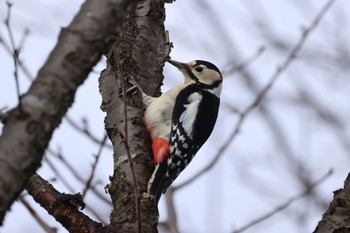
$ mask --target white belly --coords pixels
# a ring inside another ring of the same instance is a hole
[[[161,137],[167,140],[169,139],[170,135],[172,120],[172,115],[175,103],[175,100],[178,94],[184,87],[189,84],[183,84],[176,87],[163,94],[162,96],[155,98],[149,98],[144,101],[146,105],[145,117],[145,121],[147,128],[151,134],[151,137],[154,138]]]

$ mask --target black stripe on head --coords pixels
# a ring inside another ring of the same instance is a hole
[[[191,67],[186,66],[184,67],[191,79],[195,81],[197,84],[199,82],[198,78],[193,74],[190,68]]]
[[[204,65],[205,66],[209,69],[210,69],[214,70],[218,72],[222,81],[222,76],[220,70],[213,64],[209,62],[201,60],[195,60],[195,64],[194,66]],[[191,70],[192,67],[188,66],[189,65],[185,65],[180,68],[180,69],[184,69],[190,77],[193,80],[197,83],[200,83],[198,78],[195,76]],[[211,86],[215,87],[219,85],[218,83],[222,83],[221,82],[220,80],[219,82],[212,85],[202,84],[203,88],[204,86],[207,87]],[[184,64],[183,62],[182,64]]]
[[[218,87],[222,82],[223,81],[218,81],[220,80],[216,81],[212,84],[206,84],[198,82],[199,83],[195,84],[202,88],[205,89],[213,89]]]
[[[196,61],[196,65],[198,65],[202,64],[206,66],[207,68],[217,71],[220,75],[221,76],[222,76],[220,70],[213,64],[207,61],[199,60],[194,60]]]

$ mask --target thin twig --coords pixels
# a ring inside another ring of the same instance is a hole
[[[127,113],[126,94],[127,96],[126,88],[124,82],[123,76],[119,74],[119,77],[123,93],[124,121],[124,128],[125,134],[123,138],[123,140],[125,147],[131,172],[132,176],[134,190],[135,200],[136,215],[137,221],[137,232],[140,233],[142,232],[142,228],[140,201],[140,193],[138,188],[136,175],[132,158],[130,150],[128,132],[128,117]],[[116,64],[119,65],[118,60],[119,62],[118,55],[116,45],[113,45],[113,51],[115,58]],[[121,70],[119,66],[119,71]],[[116,74],[117,76],[117,72],[115,72]]]
[[[25,199],[23,195],[20,195],[18,198],[18,199],[25,207],[30,213],[32,216],[43,229],[48,233],[57,233],[57,228],[53,227],[50,227],[36,212],[31,206],[27,200]]]
[[[95,160],[93,164],[92,165],[92,169],[89,177],[87,181],[84,189],[82,193],[82,198],[83,200],[87,192],[91,187],[91,183],[93,178],[95,174],[95,172],[97,165],[98,162],[105,144],[107,139],[107,135],[106,134],[101,142],[99,149],[96,155],[95,156]]]
[[[333,174],[333,170],[329,170],[328,172],[315,181],[311,183],[307,186],[305,190],[298,194],[293,197],[289,198],[286,202],[274,208],[274,209],[259,217],[247,224],[234,231],[234,233],[240,233],[261,222],[282,211],[295,202],[305,197],[311,193],[316,187],[322,183]]]
[[[309,36],[311,32],[315,29],[324,15],[331,6],[336,0],[329,0],[324,6],[313,21],[310,26],[303,31],[301,39],[300,39],[296,45],[289,54],[286,59],[276,70],[269,82],[265,87],[259,94],[255,100],[245,111],[249,112],[254,108],[260,104],[262,100],[266,95],[267,93],[272,87],[279,76],[289,67],[290,63],[294,60],[298,53],[302,48],[306,40]]]
[[[64,184],[71,194],[72,193],[76,193],[76,191],[66,179],[56,168],[54,164],[46,157],[44,157],[45,160],[51,169],[55,174],[58,179]],[[105,219],[104,221],[102,217],[98,216],[100,215],[95,211],[95,209],[90,207],[89,205],[85,205],[85,208],[91,212],[98,220],[104,224],[105,224]],[[98,196],[96,190],[95,194]],[[110,202],[106,202],[109,204],[110,206]],[[103,198],[100,199],[104,200]]]
[[[67,115],[64,117],[68,124],[70,124],[74,129],[88,137],[90,140],[98,144],[102,143],[100,142],[102,141],[98,139],[98,137],[93,134],[88,128],[84,127],[82,127],[69,116]],[[35,77],[31,74],[29,70],[21,60],[17,56],[17,62],[18,66],[29,81],[33,81]],[[0,36],[0,44],[4,47],[5,51],[9,53],[12,56],[13,52],[10,45],[2,38],[1,33]],[[19,44],[19,48],[23,48],[26,39],[28,34],[29,34],[29,30],[25,29],[24,33],[21,39]],[[105,144],[106,148],[113,149],[113,147],[109,144]]]
[[[18,43],[17,50],[20,51],[21,51],[24,46],[25,43],[30,33],[30,32],[28,28],[25,28],[21,38],[20,39]],[[17,61],[19,60],[17,56]]]
[[[81,127],[78,123],[73,120],[70,116],[66,115],[64,118],[74,129],[88,137],[90,140],[98,144],[102,143],[100,142],[102,141],[98,139],[98,137],[93,134],[89,129],[85,127]],[[18,66],[29,81],[33,81],[35,77],[31,74],[29,70],[21,60],[17,56],[17,62]],[[11,56],[13,53],[11,47],[2,37],[0,33],[0,44],[2,45],[6,52],[8,52]],[[29,30],[25,28],[24,34],[21,39],[19,44],[21,49],[23,47],[28,34],[29,34]],[[113,149],[113,147],[109,144],[105,144],[106,148]]]
[[[32,81],[34,80],[34,76],[32,75],[28,69],[20,59],[18,56],[17,60],[19,67],[25,75],[30,81]],[[5,51],[9,53],[9,55],[12,55],[13,53],[11,47],[3,38],[1,34],[0,35],[0,44],[4,47]],[[25,45],[21,45],[21,49],[23,46]]]
[[[269,81],[265,87],[261,90],[255,99],[245,110],[241,115],[232,133],[219,149],[211,162],[205,167],[191,178],[183,183],[175,187],[174,191],[179,189],[192,182],[204,174],[215,165],[223,153],[224,153],[238,133],[247,115],[262,102],[263,99],[272,87],[279,76],[289,67],[290,63],[294,60],[298,53],[302,48],[306,40],[309,36],[311,32],[315,29],[324,15],[331,6],[336,0],[329,0],[323,7],[312,22],[309,27],[305,29],[301,37],[297,43],[288,55],[285,60],[276,70],[271,77]]]
[[[88,137],[89,139],[98,144],[101,144],[101,140],[91,132],[88,128],[89,127],[82,127],[71,118],[71,117],[67,115],[66,114],[65,119],[74,129]],[[112,149],[114,148],[110,145],[105,143],[104,146],[110,149]],[[106,137],[105,135],[104,137]]]
[[[12,3],[11,3],[7,1],[6,3],[8,8],[7,12],[7,16],[4,22],[6,26],[8,33],[10,41],[13,58],[14,64],[14,75],[18,100],[18,108],[21,114],[22,112],[23,114],[23,110],[21,102],[20,90],[18,74],[18,65],[19,49],[17,48],[16,47],[14,38],[12,30],[10,23],[11,15]]]
[[[75,193],[76,191],[67,179],[69,178],[66,178],[66,174],[61,174],[61,172],[57,169],[56,168],[52,162],[49,158],[50,157],[45,156],[44,159],[45,160],[47,164],[53,172],[55,174],[55,178],[58,178],[62,183],[71,193]]]
[[[241,114],[239,119],[235,126],[234,130],[232,132],[226,141],[218,150],[212,161],[206,166],[202,169],[196,174],[186,181],[175,187],[174,186],[174,191],[176,191],[191,183],[199,177],[206,173],[209,170],[215,165],[220,158],[221,156],[224,152],[229,146],[231,141],[235,138],[240,130],[240,129],[245,118],[246,114]]]
[[[265,48],[266,47],[262,46],[258,48],[257,51],[245,60],[239,64],[237,65],[233,65],[227,69],[223,71],[222,72],[222,73],[224,76],[229,74],[232,75],[233,73],[238,72],[244,69],[252,63],[258,58],[260,57],[265,50]]]
[[[47,151],[50,154],[54,156],[62,162],[66,167],[76,178],[76,179],[82,183],[84,183],[86,182],[84,178],[80,175],[72,165],[62,156],[61,152],[54,152],[52,149],[48,148]],[[96,188],[95,186],[90,186],[91,189],[97,197],[98,197],[108,205],[111,205],[111,201],[104,195],[99,192]],[[47,159],[47,157],[43,157],[46,159]]]

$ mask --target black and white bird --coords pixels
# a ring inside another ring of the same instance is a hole
[[[173,88],[159,97],[151,97],[142,92],[143,100],[146,107],[144,119],[147,128],[152,138],[152,149],[156,168],[149,181],[148,186],[148,193],[154,197],[156,206],[161,196],[191,161],[202,145],[206,142],[214,127],[218,114],[222,84],[222,76],[218,68],[210,62],[199,60],[195,60],[188,63],[182,63],[171,60],[168,62],[178,68],[182,73],[184,77],[184,83]]]

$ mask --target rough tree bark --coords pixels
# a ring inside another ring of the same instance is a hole
[[[67,28],[62,29],[58,42],[45,64],[40,70],[36,79],[32,84],[29,90],[22,98],[22,104],[7,113],[6,117],[2,116],[4,126],[0,141],[0,222],[1,224],[6,212],[22,190],[29,178],[39,167],[45,150],[51,138],[53,131],[60,123],[62,118],[74,100],[76,89],[81,85],[96,63],[100,60],[101,56],[110,46],[120,31],[122,22],[127,14],[134,11],[137,1],[123,0],[88,0],[83,5],[79,13]]]
[[[338,190],[334,192],[334,198],[329,207],[324,214],[321,220],[313,233],[350,233],[350,173],[344,183],[344,188]]]
[[[123,98],[119,93],[123,93],[123,89],[132,86],[127,82],[131,79],[136,80],[145,92],[153,96],[160,95],[160,86],[163,79],[163,66],[168,57],[171,45],[168,40],[164,28],[165,13],[164,0],[146,0],[139,3],[134,15],[127,18],[115,44],[108,54],[107,69],[101,74],[100,83],[100,91],[103,98],[102,109],[107,112],[105,127],[114,147],[114,172],[109,189],[113,204],[113,210],[110,217],[111,225],[120,232],[157,232],[158,217],[156,208],[152,200],[142,197],[142,193],[146,192],[146,186],[149,178],[154,169],[150,148],[150,140],[143,123],[143,105],[140,95],[126,95],[126,105],[127,115],[125,113]],[[138,199],[140,203],[138,212],[135,202],[135,189],[132,171],[128,158],[129,151],[132,158],[134,170],[136,175],[137,185],[140,195]],[[125,128],[125,119],[127,124],[127,134]]]
[[[52,216],[60,223],[71,233],[104,233],[106,232],[102,226],[102,224],[94,221],[84,214],[79,209],[85,206],[81,197],[79,194],[73,195],[67,194],[63,194],[57,191],[50,183],[43,179],[39,175],[33,174],[27,183],[26,188],[27,192],[32,196],[35,201],[39,203]]]

